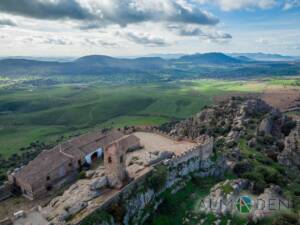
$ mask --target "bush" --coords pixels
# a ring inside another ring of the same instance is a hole
[[[237,146],[237,142],[233,141],[232,141],[228,143],[227,144],[228,149],[229,148],[233,148]]]
[[[257,181],[255,182],[254,183],[253,188],[252,190],[253,194],[258,195],[263,193],[265,188],[267,187],[267,184],[263,181]]]
[[[285,184],[285,180],[283,176],[276,170],[267,169],[262,167],[261,166],[258,170],[259,173],[262,174],[265,182],[268,183],[276,184],[280,186],[284,186]]]
[[[296,122],[292,120],[287,121],[284,125],[283,125],[281,130],[284,135],[287,136],[288,136],[292,129],[294,129],[296,126]]]
[[[78,175],[78,179],[85,179],[86,178],[86,174],[85,171],[80,171],[80,173]]]
[[[163,165],[161,165],[155,168],[155,169],[149,178],[149,182],[151,186],[155,191],[159,191],[165,184],[167,177],[167,172],[168,174],[167,167]]]
[[[273,219],[272,224],[273,225],[293,225],[298,224],[298,218],[296,214],[290,213],[283,213],[285,214],[281,214]]]
[[[269,145],[273,144],[274,140],[272,136],[270,135],[265,135],[263,138],[263,143]]]
[[[122,222],[123,224],[123,219],[125,215],[126,211],[124,207],[122,205],[118,204],[112,204],[108,210],[108,213],[112,215],[116,222],[121,224]]]
[[[233,171],[236,175],[240,176],[245,173],[251,171],[253,167],[252,166],[249,162],[240,162],[236,163],[235,167],[234,165]]]

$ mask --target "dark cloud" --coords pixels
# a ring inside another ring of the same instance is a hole
[[[126,36],[128,40],[132,41],[138,44],[146,45],[154,47],[167,46],[168,44],[164,39],[157,37],[153,37],[148,34],[138,33],[128,32],[124,35]]]
[[[3,18],[1,19],[0,17],[0,26],[17,26],[17,24],[13,21],[9,19]]]
[[[81,29],[90,29],[113,24],[117,24],[121,26],[125,26],[129,24],[138,23],[147,21],[162,22],[172,22],[196,24],[214,25],[218,23],[219,21],[216,17],[209,13],[201,10],[198,6],[189,4],[187,0],[158,0],[154,1],[134,0],[114,0],[106,1],[102,0],[97,2],[88,0],[55,0],[0,0],[0,12],[8,13],[41,19],[71,19],[80,20],[82,23]]]
[[[77,19],[81,20],[82,19],[92,18],[92,15],[86,10],[75,0],[60,0],[56,1],[46,0],[0,0],[0,11],[2,12],[29,17],[41,19],[63,19],[68,18],[73,19]]]

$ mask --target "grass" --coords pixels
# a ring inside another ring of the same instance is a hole
[[[73,132],[83,132],[89,129],[104,127],[118,127],[134,125],[156,125],[161,124],[176,118],[184,118],[197,112],[206,104],[210,103],[207,97],[199,100],[198,96],[193,96],[183,93],[178,93],[179,87],[174,88],[174,85],[154,84],[145,84],[141,86],[136,85],[106,86],[99,84],[91,85],[83,88],[66,84],[48,87],[33,88],[10,90],[1,90],[0,101],[0,154],[5,155],[6,157],[19,152],[20,147],[26,147],[32,142],[37,140],[42,141],[52,140],[62,135],[66,136]]]
[[[0,154],[8,157],[15,153],[19,153],[19,149],[26,146],[35,141],[52,141],[63,135],[67,138],[71,133],[85,132],[94,128],[117,127],[136,125],[158,125],[174,119],[182,119],[197,113],[206,105],[212,104],[215,96],[220,96],[229,93],[246,93],[261,92],[265,86],[267,82],[211,80],[177,81],[162,83],[136,84],[125,84],[121,85],[105,84],[95,80],[83,83],[66,83],[63,79],[60,84],[49,86],[35,86],[23,84],[24,79],[12,80],[0,77],[0,82],[4,85],[11,83],[15,84],[7,88],[0,87]]]
[[[294,78],[296,77],[290,78],[289,77],[282,79],[283,78],[279,78],[269,79],[267,81],[268,83],[274,85],[278,85],[286,87],[287,86],[298,86],[299,88],[300,84],[300,78],[298,77]]]

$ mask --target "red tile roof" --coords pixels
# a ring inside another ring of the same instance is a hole
[[[82,158],[86,155],[92,152],[101,147],[103,148],[107,145],[116,140],[122,138],[123,134],[118,131],[114,130],[107,133],[95,132],[86,134],[72,139],[62,144],[57,146],[50,150],[45,150],[40,153],[37,157],[16,173],[14,175],[16,178],[28,183],[34,187],[39,185],[38,181],[47,177],[50,172],[57,169],[65,163],[71,162],[73,158]]]

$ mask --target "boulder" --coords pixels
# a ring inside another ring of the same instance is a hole
[[[273,122],[273,120],[269,117],[267,117],[263,119],[260,123],[258,128],[258,132],[261,133],[268,135],[270,135],[272,130]]]
[[[76,214],[88,206],[89,205],[85,202],[78,202],[76,203],[71,206],[66,206],[65,208],[65,212],[61,215],[64,217],[64,221],[65,220]]]
[[[300,169],[300,122],[298,122],[296,128],[293,129],[290,133],[285,139],[284,144],[284,150],[278,155],[278,159],[279,163],[286,167],[294,169]]]
[[[95,171],[89,171],[91,170],[85,172],[85,177],[89,179],[93,177],[95,173]]]
[[[90,189],[91,191],[95,191],[105,187],[108,184],[107,177],[101,177],[101,178],[96,180],[92,183],[90,185]]]
[[[148,163],[148,165],[152,165],[157,163],[166,159],[170,159],[171,158],[175,155],[174,152],[166,151],[162,151],[164,152],[160,152],[159,155],[156,156],[151,159],[150,160]]]

